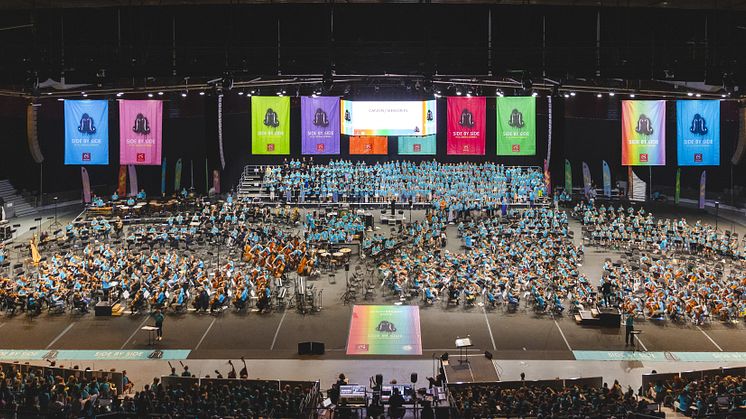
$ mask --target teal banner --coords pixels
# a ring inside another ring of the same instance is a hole
[[[437,150],[436,141],[436,135],[428,135],[424,136],[398,136],[398,154],[403,155],[435,155]]]

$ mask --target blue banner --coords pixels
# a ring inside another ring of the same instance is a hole
[[[65,165],[108,165],[109,159],[108,100],[64,100],[65,122]]]
[[[606,161],[602,161],[602,167],[603,185],[604,195],[609,198],[611,197],[611,175],[610,168]]]
[[[403,155],[436,155],[436,135],[427,135],[425,136],[398,136],[398,154]]]
[[[679,100],[677,104],[677,157],[679,166],[720,166],[720,102],[716,100]]]

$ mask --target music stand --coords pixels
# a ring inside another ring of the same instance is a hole
[[[456,337],[455,344],[459,351],[459,363],[469,363],[468,356],[468,348],[473,346],[472,342],[469,334],[464,338]]]

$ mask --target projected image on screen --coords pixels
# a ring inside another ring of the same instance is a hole
[[[414,306],[355,305],[353,309],[347,346],[347,355],[422,355],[422,350],[419,311],[419,307]]]
[[[340,107],[340,117],[342,134],[349,135],[387,136],[411,135],[422,136],[437,133],[436,103],[434,100],[426,101],[348,101],[342,100]]]

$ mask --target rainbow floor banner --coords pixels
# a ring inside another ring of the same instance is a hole
[[[536,101],[534,97],[498,97],[496,109],[497,111],[497,155],[536,155]]]
[[[338,97],[309,97],[303,96],[301,100],[302,144],[302,154],[340,154],[340,133],[339,118],[340,114]]]
[[[398,154],[403,155],[436,155],[436,135],[428,135],[426,136],[398,136]]]
[[[447,97],[447,155],[485,155],[486,104],[486,97]]]
[[[290,154],[290,102],[289,97],[276,97],[252,96],[251,100],[252,118],[252,154],[264,155],[268,154],[281,155],[285,155]]]
[[[65,165],[108,165],[109,159],[108,100],[64,100],[65,128]]]
[[[418,306],[404,305],[400,306],[388,305],[354,305],[347,345],[347,355],[422,355],[422,349],[419,310]]]
[[[632,101],[624,100],[622,104],[622,166],[648,166],[665,165],[665,101]]]
[[[375,155],[384,155],[388,154],[388,138],[385,136],[351,136],[349,139],[349,154],[354,155],[374,154]]]
[[[119,100],[120,126],[120,164],[129,165],[155,165],[160,166],[162,162],[161,156],[162,144],[162,118],[163,102],[158,100]]]
[[[676,102],[677,108],[677,158],[679,166],[718,166],[720,162],[720,102],[716,100],[681,100]]]
[[[603,185],[604,195],[609,198],[611,197],[611,175],[610,168],[607,162],[604,160],[602,163],[602,169]]]

